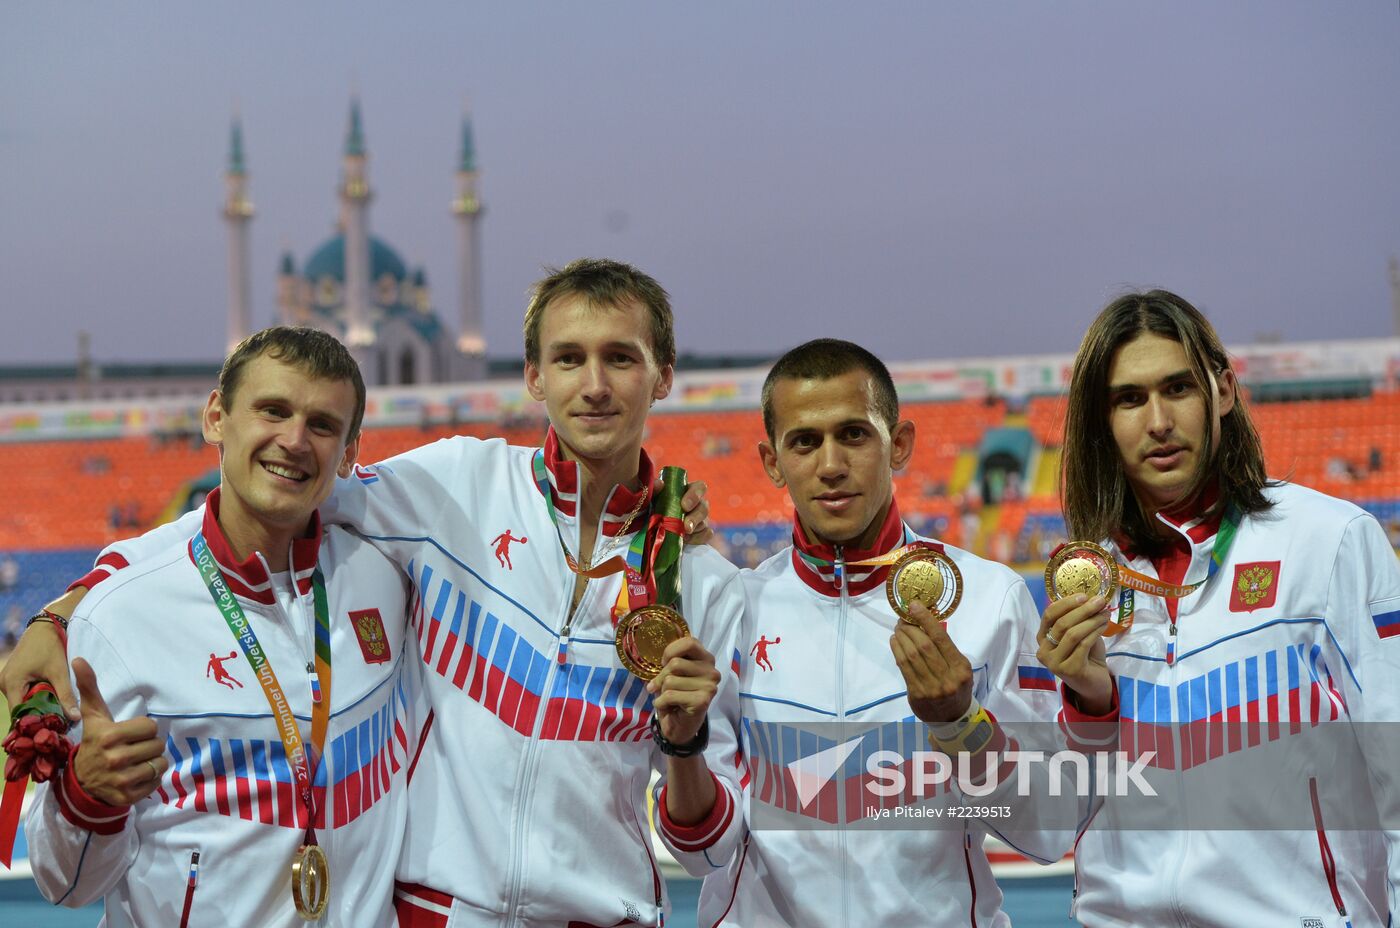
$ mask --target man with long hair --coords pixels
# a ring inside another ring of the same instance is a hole
[[[1123,581],[1119,587],[1059,598],[1044,611],[1039,638],[1039,660],[1061,677],[1114,683],[1120,699],[1120,747],[1167,788],[1155,800],[1104,805],[1078,845],[1075,917],[1088,926],[1291,924],[1381,926],[1397,908],[1400,856],[1394,739],[1359,723],[1400,720],[1400,567],[1376,519],[1348,502],[1266,477],[1261,444],[1227,353],[1206,317],[1179,295],[1155,289],[1110,302],[1089,327],[1074,362],[1062,458],[1063,508],[1070,538],[1100,543]]]

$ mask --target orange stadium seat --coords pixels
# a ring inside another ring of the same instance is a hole
[[[8,475],[5,505],[0,508],[0,552],[89,551],[150,525],[168,505],[179,486],[217,467],[217,453],[192,436],[163,440],[153,437],[99,440],[0,443],[0,463]],[[1271,476],[1291,479],[1378,510],[1400,501],[1400,393],[1379,393],[1368,398],[1252,404]],[[772,526],[776,532],[792,518],[786,493],[772,486],[760,467],[756,447],[765,436],[757,409],[657,413],[649,420],[647,442],[657,464],[680,463],[709,484],[713,522],[721,526]],[[1002,401],[969,400],[905,404],[903,414],[917,425],[914,463],[894,479],[902,511],[918,530],[935,532],[953,544],[970,545],[949,488],[960,456],[974,451],[986,430],[1006,420]],[[545,426],[539,419],[505,426],[489,423],[367,429],[359,457],[373,462],[454,433],[503,438],[515,444],[538,444]],[[1054,495],[1002,504],[995,533],[1016,540],[1015,551],[1030,551],[1031,542],[1064,531]],[[1037,442],[1053,448],[1059,444],[1065,405],[1063,396],[1033,397],[1027,405],[1027,422]]]
[[[1065,413],[1067,409],[1067,397],[1061,396],[1038,396],[1031,398],[1027,405],[1027,420],[1032,435],[1038,443],[1045,447],[1059,447],[1062,441]]]

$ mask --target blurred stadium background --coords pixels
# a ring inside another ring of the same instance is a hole
[[[204,391],[174,397],[0,404],[0,468],[6,475],[5,504],[0,509],[0,632],[7,647],[29,613],[85,571],[103,545],[159,524],[196,505],[217,481],[217,456],[197,431]],[[898,364],[892,367],[906,416],[918,425],[915,462],[895,480],[900,507],[916,530],[1018,567],[1043,603],[1038,575],[1049,552],[1063,538],[1057,484],[1068,355]],[[1355,502],[1375,515],[1395,542],[1400,542],[1400,338],[1365,341],[1256,346],[1233,349],[1263,439],[1270,473]],[[791,508],[784,492],[771,486],[759,466],[755,447],[763,436],[757,402],[765,367],[681,372],[672,396],[658,405],[649,423],[648,448],[657,462],[681,464],[708,484],[718,546],[737,564],[752,567],[789,540]],[[519,379],[371,390],[360,460],[372,462],[453,434],[495,437],[523,445],[539,444],[545,428],[542,408],[529,399]]]
[[[8,479],[0,518],[0,661],[28,615],[84,572],[104,545],[172,518],[197,504],[217,481],[217,453],[202,442],[197,425],[204,392],[181,389],[176,396],[149,396],[82,400],[0,404],[0,466]],[[1016,566],[1043,606],[1043,561],[1064,536],[1056,489],[1069,356],[900,363],[892,367],[906,416],[918,424],[916,460],[895,482],[901,508],[916,530]],[[1353,501],[1373,513],[1400,547],[1400,338],[1367,341],[1252,346],[1232,349],[1263,439],[1271,473]],[[648,449],[658,462],[683,464],[695,478],[707,480],[718,546],[740,566],[753,566],[788,542],[791,510],[786,494],[767,483],[754,450],[763,433],[757,404],[765,366],[735,368],[713,361],[713,368],[681,373],[672,396],[658,406],[649,422]],[[534,445],[542,438],[546,422],[518,379],[371,390],[361,460],[373,461],[459,433]],[[999,875],[1007,878],[1007,906],[1020,926],[1066,925],[1070,890],[1068,861],[1046,871],[1003,850],[995,853]],[[58,913],[41,902],[22,862],[0,888],[6,911],[0,924],[95,925],[96,912]],[[675,925],[692,925],[696,885],[674,870]],[[180,374],[213,383],[216,367]],[[72,378],[73,370],[55,370],[54,378]]]

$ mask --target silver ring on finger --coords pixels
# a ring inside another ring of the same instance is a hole
[[[159,780],[161,776],[159,769],[154,763],[153,760],[148,759],[146,762],[151,768],[154,779]]]
[[[1047,632],[1045,636],[1047,640],[1051,645],[1053,647],[1057,647],[1061,642],[1048,632]]]

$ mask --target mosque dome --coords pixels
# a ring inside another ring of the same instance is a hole
[[[343,284],[345,280],[345,235],[338,234],[321,245],[306,262],[302,277],[314,283],[326,277],[330,277]],[[371,263],[369,277],[370,281],[378,281],[387,272],[397,281],[402,282],[408,277],[407,267],[397,253],[388,245],[378,238],[370,236]]]

